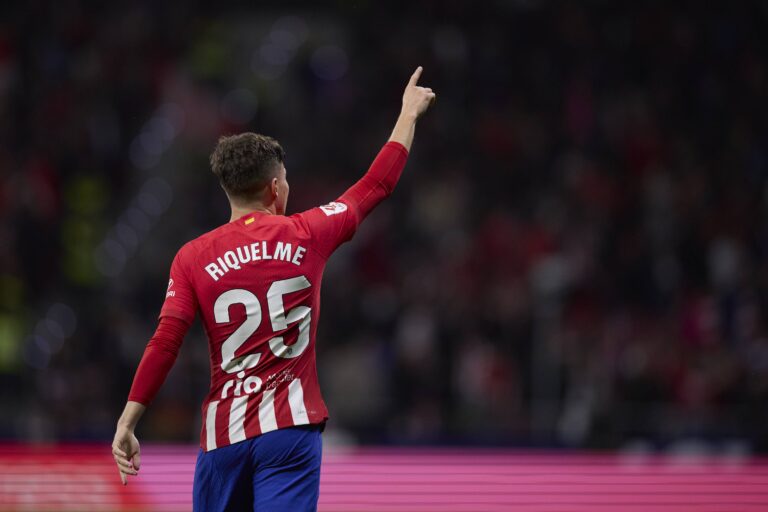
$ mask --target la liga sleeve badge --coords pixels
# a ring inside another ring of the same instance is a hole
[[[320,208],[326,216],[330,216],[342,213],[347,210],[347,205],[343,203],[337,202],[332,202],[326,205],[320,206]]]

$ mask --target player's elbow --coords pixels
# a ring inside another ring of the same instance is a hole
[[[376,183],[381,191],[382,195],[386,198],[390,196],[394,192],[396,183],[393,183],[386,181]]]
[[[179,348],[176,344],[161,339],[153,338],[147,345],[145,353],[155,352],[157,354],[174,360],[178,357]]]

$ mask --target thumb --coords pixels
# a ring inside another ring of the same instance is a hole
[[[140,470],[141,459],[139,451],[137,451],[133,457],[132,460],[133,465],[136,470]]]

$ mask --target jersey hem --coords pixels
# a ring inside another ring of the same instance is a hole
[[[297,428],[311,426],[321,426],[321,432],[324,432],[328,417],[321,421],[310,422],[305,424],[295,425],[288,425],[272,430],[254,435],[248,436],[243,439],[224,445],[218,445],[214,448],[208,450],[205,442],[201,442],[199,446],[205,454],[216,450],[241,443],[247,441],[247,440],[256,438],[268,433],[289,428]]]

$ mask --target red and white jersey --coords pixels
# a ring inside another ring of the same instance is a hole
[[[199,310],[209,341],[211,368],[211,386],[202,408],[201,448],[208,451],[277,429],[296,425],[324,423],[329,415],[320,392],[316,368],[315,339],[320,311],[320,292],[322,276],[327,259],[340,244],[351,238],[361,220],[373,206],[390,192],[400,175],[407,153],[399,144],[389,143],[378,157],[388,156],[385,181],[372,174],[376,180],[365,186],[357,185],[335,202],[291,216],[251,213],[205,234],[181,247],[172,263],[169,285],[160,316],[174,316],[190,324]],[[386,190],[378,192],[384,183]]]
[[[199,309],[208,338],[211,360],[211,388],[203,406],[204,425],[200,444],[207,451],[283,427],[324,422],[329,417],[320,392],[315,363],[315,336],[320,310],[320,286],[326,261],[335,248],[352,235],[357,224],[346,205],[339,202],[290,217],[253,213],[214,230],[183,246],[173,261],[167,295],[161,313],[191,322]]]

